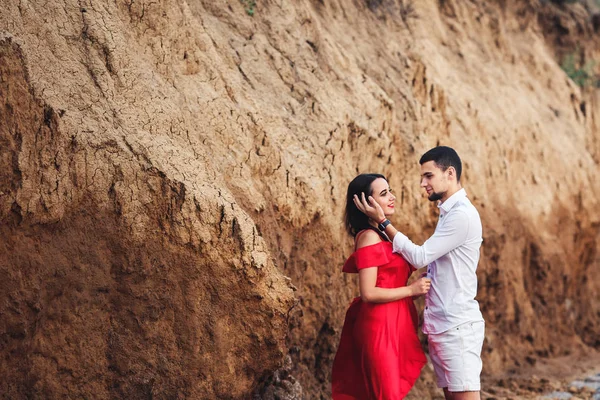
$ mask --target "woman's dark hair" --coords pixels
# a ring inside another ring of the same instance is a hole
[[[354,203],[353,198],[355,194],[359,196],[364,192],[367,199],[372,193],[372,182],[377,179],[380,178],[387,180],[384,175],[378,174],[361,174],[356,177],[349,183],[347,191],[345,213],[344,217],[346,230],[351,236],[355,236],[359,231],[366,229],[371,228],[368,217],[358,209]]]

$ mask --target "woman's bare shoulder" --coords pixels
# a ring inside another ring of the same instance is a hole
[[[356,249],[360,249],[360,248],[372,245],[382,242],[382,239],[378,233],[371,229],[366,229],[358,234],[355,241]]]

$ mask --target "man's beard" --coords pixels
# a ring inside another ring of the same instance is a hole
[[[432,201],[432,202],[441,200],[445,193],[446,192],[442,193],[433,192],[428,198],[428,200]]]

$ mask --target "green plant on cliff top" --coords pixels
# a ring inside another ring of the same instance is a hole
[[[593,74],[593,69],[595,65],[594,61],[589,61],[580,67],[581,62],[577,62],[575,55],[577,51],[575,51],[564,56],[561,66],[570,79],[574,81],[579,87],[598,86],[599,81]]]
[[[240,0],[240,1],[243,5],[246,12],[249,16],[253,16],[255,13],[256,1],[254,0]]]

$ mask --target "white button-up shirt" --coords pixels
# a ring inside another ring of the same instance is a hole
[[[440,215],[434,234],[421,246],[416,245],[400,232],[393,239],[393,251],[402,254],[409,263],[418,268],[428,265],[428,277],[432,280],[431,290],[426,294],[423,330],[424,334],[436,334],[441,333],[467,322],[484,321],[478,303],[475,299],[477,292],[477,279],[476,272],[482,240],[482,226],[479,214],[467,197],[465,189],[461,189],[439,205]]]

